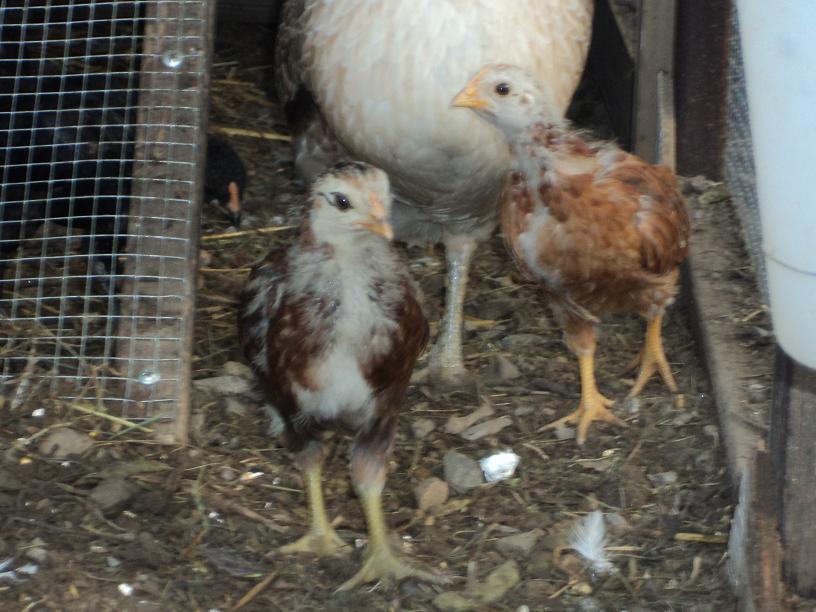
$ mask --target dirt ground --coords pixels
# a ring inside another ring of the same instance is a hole
[[[599,387],[606,396],[621,399],[615,409],[629,427],[594,426],[586,446],[578,448],[568,432],[541,431],[542,425],[574,408],[578,398],[577,365],[562,344],[560,331],[533,287],[520,282],[498,237],[482,246],[475,259],[466,305],[465,357],[476,382],[464,390],[442,393],[424,382],[427,355],[420,361],[401,419],[384,500],[387,519],[407,554],[453,578],[445,588],[408,580],[399,586],[380,584],[337,595],[334,590],[360,566],[365,538],[364,519],[347,477],[347,439],[332,440],[324,474],[326,502],[342,538],[354,546],[348,555],[325,559],[277,555],[275,549],[302,534],[308,520],[299,475],[269,429],[270,420],[240,367],[235,330],[235,298],[249,270],[273,244],[292,240],[302,190],[292,179],[288,143],[270,138],[285,131],[278,108],[267,97],[269,57],[259,46],[223,45],[215,62],[211,122],[214,127],[252,128],[258,135],[230,137],[251,172],[243,229],[271,228],[275,231],[217,238],[229,228],[215,212],[205,219],[194,364],[197,406],[193,445],[186,450],[157,446],[149,439],[102,420],[50,404],[44,417],[35,417],[36,399],[0,418],[0,517],[0,561],[11,559],[0,575],[0,601],[4,610],[418,610],[461,609],[436,598],[445,590],[473,600],[482,593],[481,610],[684,610],[700,612],[735,609],[726,574],[726,543],[733,501],[706,376],[691,335],[683,298],[669,313],[664,330],[666,349],[686,401],[680,409],[657,380],[651,382],[639,402],[623,402],[632,378],[621,373],[640,347],[644,325],[634,317],[617,317],[604,323],[597,359]],[[444,478],[443,457],[451,450],[477,460],[509,448],[521,458],[513,478],[456,492],[428,513],[418,511],[414,488],[429,477]],[[605,513],[614,572],[594,577],[570,552],[560,552],[577,521],[596,508]],[[442,252],[413,247],[406,254],[424,291],[433,332],[444,302],[444,261]],[[61,427],[69,427],[90,442],[79,457],[49,457],[46,441]],[[493,411],[476,424],[500,418],[501,431],[474,439],[473,430],[452,434],[451,420],[487,406]]]

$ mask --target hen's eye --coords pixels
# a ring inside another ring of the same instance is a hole
[[[499,83],[495,88],[496,93],[501,96],[507,96],[511,90],[510,86],[506,83]]]
[[[341,193],[333,193],[333,205],[337,208],[342,211],[346,211],[351,208],[351,204],[347,196]]]

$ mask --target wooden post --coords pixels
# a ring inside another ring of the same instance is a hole
[[[784,572],[791,589],[805,597],[816,597],[816,372],[796,362],[779,349],[777,353],[776,370],[771,417],[770,450],[777,479],[776,497],[778,501],[784,552]]]
[[[144,40],[141,56],[140,90],[128,242],[122,293],[117,357],[124,375],[125,412],[131,416],[158,418],[151,425],[162,443],[186,443],[189,414],[195,280],[198,250],[197,245],[206,135],[208,80],[213,4],[205,0],[179,0],[145,3]]]
[[[655,163],[661,155],[661,121],[657,108],[660,97],[659,88],[659,80],[670,84],[673,80],[676,0],[643,0],[641,4],[640,31],[635,89],[634,148],[635,153],[647,161]]]
[[[743,478],[741,486],[749,488],[746,492],[740,491],[740,502],[747,505],[743,510],[745,517],[744,533],[740,534],[744,539],[735,549],[729,543],[729,552],[744,556],[745,574],[738,579],[745,582],[739,584],[740,612],[774,612],[783,610],[782,549],[780,540],[774,470],[768,451],[758,450],[746,470],[747,478]]]

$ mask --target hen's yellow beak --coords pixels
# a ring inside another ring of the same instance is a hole
[[[371,211],[368,220],[360,222],[359,225],[365,229],[383,237],[387,240],[392,240],[394,236],[393,229],[387,219],[385,208],[382,203],[374,194],[370,194],[369,198],[371,205]]]
[[[483,109],[489,107],[489,102],[480,95],[477,88],[479,82],[478,78],[468,83],[455,97],[452,102],[452,106],[475,109]]]

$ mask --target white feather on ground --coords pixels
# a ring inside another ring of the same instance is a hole
[[[570,547],[582,557],[590,569],[599,574],[607,574],[614,571],[615,567],[610,561],[604,548],[607,540],[603,513],[597,510],[585,516],[574,528],[570,540]]]

